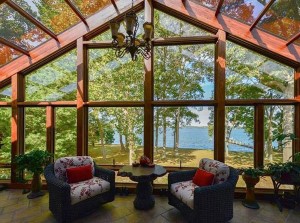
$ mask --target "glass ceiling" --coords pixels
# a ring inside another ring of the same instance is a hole
[[[44,26],[57,35],[65,31],[81,21],[74,11],[68,5],[65,0],[58,0],[54,1],[48,0],[10,0],[24,10],[29,16],[41,22]],[[29,51],[51,38],[51,37],[37,27],[25,17],[10,7],[9,2],[0,4],[0,36],[15,45]],[[300,0],[276,0],[259,21],[255,27],[287,41],[300,32]],[[221,9],[221,13],[236,20],[240,21],[250,26],[251,26],[271,0],[224,0]],[[70,0],[71,4],[81,13],[84,18],[88,17],[107,6],[111,4],[112,0]],[[0,67],[8,63],[23,54],[7,46],[2,45],[6,43],[0,40]],[[215,11],[219,3],[219,0],[190,0],[196,3]],[[292,43],[300,45],[300,38]]]

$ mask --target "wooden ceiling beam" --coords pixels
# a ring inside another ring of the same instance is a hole
[[[250,28],[250,31],[254,30],[252,29],[255,28],[258,23],[265,14],[275,1],[276,0],[270,0],[270,1],[267,5],[266,4],[264,8],[256,19],[253,23]]]
[[[49,29],[45,26],[43,24],[28,13],[15,3],[10,0],[6,1],[7,6],[8,5],[13,9],[19,13],[28,20],[40,29],[46,33],[57,41],[59,42],[59,41],[56,34],[55,34]]]
[[[8,0],[0,0],[0,6],[3,2],[4,3]]]
[[[61,40],[59,45],[53,38],[43,44],[37,47],[30,51],[31,59],[26,56],[22,56],[14,60],[0,68],[0,83],[5,80],[10,78],[13,74],[22,72],[20,73],[26,74],[31,71],[40,67],[63,54],[68,51],[76,47],[76,40],[82,36],[83,36],[88,40],[91,38],[108,29],[109,25],[109,21],[116,15],[113,5],[108,6],[86,19],[89,25],[88,30],[84,23],[79,23],[62,33],[57,36]],[[117,15],[117,17],[123,17],[127,11],[131,10],[131,0],[124,0],[118,1],[116,3],[121,14]],[[135,0],[134,10],[144,8],[143,0]]]
[[[11,48],[24,54],[30,57],[29,51],[26,50],[7,40],[4,38],[0,37],[0,43],[1,43]]]
[[[215,17],[217,17],[221,10],[221,8],[224,2],[224,0],[219,0],[215,13]]]
[[[286,46],[286,41],[259,29],[256,29],[251,32],[249,30],[249,25],[243,23],[222,14],[215,18],[215,12],[190,0],[186,0],[186,5],[182,4],[181,0],[153,0],[154,7],[169,14],[198,26],[204,29],[209,30],[215,33],[219,29],[224,30],[227,34],[227,39],[261,54],[288,65],[295,68],[300,66],[300,46],[293,44],[293,46]]]
[[[117,6],[115,0],[111,0],[111,2],[114,7],[117,13],[118,12],[119,13],[118,7]]]
[[[299,33],[290,38],[287,42],[286,45],[287,46],[294,42],[295,41],[299,38],[300,38],[300,31]]]
[[[83,15],[70,0],[65,0],[65,1],[72,10],[77,16],[78,17],[79,17],[82,22],[88,27],[89,27],[89,26],[86,20]]]

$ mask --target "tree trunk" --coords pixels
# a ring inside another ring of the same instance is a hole
[[[159,133],[158,135],[159,131],[159,117],[160,113],[158,109],[156,110],[156,114],[155,129],[155,149],[157,152],[158,144],[158,139]]]
[[[267,128],[268,134],[267,132],[266,147],[266,158],[270,161],[268,162],[273,162],[273,149],[272,145],[273,133],[273,129],[272,124],[275,107],[274,106],[270,106],[267,118],[268,123],[267,124]]]
[[[126,149],[123,142],[123,135],[119,133],[119,137],[120,147],[121,152],[126,152]]]
[[[166,118],[164,114],[163,119],[163,151],[162,158],[165,159],[166,157],[166,137],[167,127]]]
[[[176,113],[175,122],[174,140],[174,152],[175,156],[176,156],[180,155],[178,154],[179,144],[179,132],[180,116],[180,108],[178,108]]]

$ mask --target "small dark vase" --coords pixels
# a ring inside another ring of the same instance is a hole
[[[242,177],[246,184],[246,197],[242,202],[244,206],[253,209],[259,209],[259,206],[256,200],[254,192],[255,185],[259,182],[260,178],[258,177],[253,177],[248,175],[242,174]]]
[[[45,193],[41,191],[42,186],[42,182],[40,174],[36,173],[35,174],[34,172],[33,177],[31,184],[31,193],[28,195],[27,196],[28,199],[32,199],[40,196],[43,196]]]

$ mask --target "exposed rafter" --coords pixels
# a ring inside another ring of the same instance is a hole
[[[30,56],[29,51],[26,50],[16,45],[9,41],[4,38],[0,37],[0,43],[1,43],[11,48],[24,54],[28,56]]]
[[[287,42],[286,45],[287,46],[294,42],[295,41],[299,38],[300,38],[300,31],[299,33],[290,38]]]
[[[216,10],[215,15],[215,17],[217,17],[221,10],[221,8],[224,2],[224,0],[219,0]]]
[[[43,25],[43,24],[33,17],[19,6],[10,0],[6,1],[7,6],[8,5],[13,9],[19,13],[24,17],[27,19],[36,26],[53,38],[57,41],[59,41],[56,34],[55,34],[49,29]]]
[[[7,1],[8,0],[0,0],[0,4],[1,4]]]
[[[70,0],[65,0],[65,1],[69,6],[72,10],[80,19],[86,26],[89,26],[86,20],[82,14]]]
[[[111,2],[113,5],[116,11],[119,13],[118,7],[117,6],[115,0],[111,0]]]
[[[261,13],[259,15],[251,26],[250,29],[251,32],[253,28],[255,28],[258,23],[265,14],[275,1],[276,0],[270,0],[270,2],[266,5],[265,6]]]

